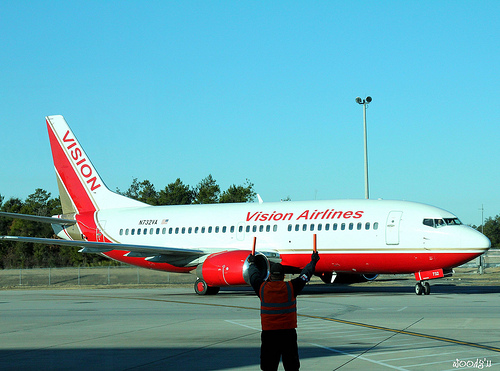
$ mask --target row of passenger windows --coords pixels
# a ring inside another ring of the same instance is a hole
[[[236,226],[224,226],[206,227],[189,227],[151,228],[144,228],[120,229],[120,235],[151,235],[167,234],[218,233],[235,233]],[[302,224],[288,225],[288,231],[313,231],[346,230],[363,229],[363,223],[359,222],[360,223],[348,223]],[[279,226],[275,225],[256,225],[238,226],[238,232],[241,233],[244,231],[247,233],[254,232],[276,232]],[[378,222],[373,223],[373,226],[369,221],[364,224],[364,230],[378,230]]]
[[[330,223],[322,224],[301,224],[303,225],[297,224],[294,226],[291,224],[288,225],[288,231],[292,231],[293,229],[296,231],[306,231],[308,230],[313,231],[315,230],[320,231],[324,229],[325,231],[329,231],[331,225],[331,229],[335,231],[339,229],[342,230],[354,230],[355,227],[358,231],[363,229],[363,223],[359,222],[357,223],[339,223],[341,224],[336,223],[328,224]],[[370,222],[366,222],[364,225],[364,229],[367,230],[373,229],[374,230],[378,230],[378,226],[379,226],[378,222],[374,222],[372,226]]]

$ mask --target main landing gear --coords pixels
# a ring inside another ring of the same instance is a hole
[[[430,286],[430,284],[426,281],[419,281],[415,286],[415,291],[416,295],[420,295],[424,294],[425,295],[429,295],[431,291]]]
[[[219,292],[220,288],[221,287],[210,286],[209,287],[205,281],[201,279],[197,279],[194,285],[194,289],[197,295],[215,295]]]

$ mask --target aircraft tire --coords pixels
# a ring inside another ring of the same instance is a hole
[[[194,289],[197,295],[215,295],[219,292],[220,288],[221,287],[210,286],[209,287],[205,281],[201,279],[197,279],[194,285]]]
[[[423,294],[425,295],[429,295],[431,291],[430,284],[428,282],[424,282],[423,287]]]
[[[197,295],[206,295],[208,291],[209,288],[205,281],[200,279],[197,279],[194,285],[194,289]]]
[[[416,295],[422,295],[424,291],[424,289],[423,285],[419,282],[415,285],[415,291]]]
[[[220,291],[220,287],[217,287],[209,286],[207,290],[206,296],[207,295],[215,295]]]

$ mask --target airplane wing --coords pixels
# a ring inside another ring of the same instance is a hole
[[[24,242],[51,245],[55,245],[75,247],[82,247],[82,252],[90,252],[94,253],[105,252],[116,250],[128,251],[136,253],[141,253],[146,254],[143,256],[164,255],[181,255],[185,257],[197,257],[207,254],[204,251],[195,249],[189,249],[166,247],[144,245],[126,244],[117,244],[101,242],[79,241],[71,240],[55,239],[17,236],[0,236],[0,240],[16,242]]]
[[[129,251],[125,255],[129,257],[146,258],[146,260],[153,262],[163,262],[178,266],[193,266],[199,263],[199,258],[210,254],[205,251],[197,249],[190,249],[147,245],[125,244],[117,244],[101,242],[96,242],[71,240],[16,236],[0,236],[0,240],[6,241],[34,243],[49,245],[54,245],[74,247],[81,247],[80,253],[104,253],[115,250],[124,251]],[[0,212],[0,217],[8,217],[16,219],[21,219],[53,224],[68,225],[77,224],[76,220],[51,217],[47,217],[23,214]]]
[[[5,212],[0,212],[0,217],[8,217],[16,219],[21,219],[35,221],[37,222],[53,224],[68,225],[76,224],[78,221],[70,219],[65,219],[53,217],[36,216],[36,215],[21,214]]]

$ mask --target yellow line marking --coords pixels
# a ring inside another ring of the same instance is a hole
[[[452,339],[438,336],[403,330],[394,329],[380,326],[345,320],[327,317],[302,314],[296,313],[299,317],[315,319],[339,323],[342,324],[384,331],[418,337],[439,341],[460,345],[483,349],[495,352],[500,352],[500,348],[476,343]],[[184,301],[180,300],[160,299],[152,298],[130,297],[104,296],[85,295],[85,297],[120,299],[136,300],[160,302],[194,305],[202,305],[206,306],[230,308],[243,309],[256,311],[260,311],[260,308],[223,304]]]

